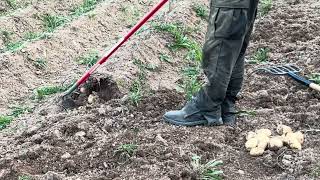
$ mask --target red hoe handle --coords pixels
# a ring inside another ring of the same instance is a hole
[[[141,28],[141,26],[145,24],[158,10],[162,8],[162,6],[169,0],[162,0],[162,1],[152,8],[152,10],[145,15],[127,34],[127,35],[120,39],[118,43],[113,46],[102,58],[85,73],[79,80],[64,93],[64,96],[69,95],[88,79],[93,72],[101,65],[107,61],[126,41],[137,31]]]

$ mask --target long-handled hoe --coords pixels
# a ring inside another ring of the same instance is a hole
[[[85,73],[82,77],[65,92],[63,93],[62,97],[63,101],[67,101],[70,100],[70,96],[75,90],[79,88],[79,86],[83,84],[87,81],[91,74],[92,74],[104,63],[124,44],[132,35],[136,32],[158,11],[169,1],[167,0],[161,0],[157,5],[152,8],[150,12],[149,12],[132,28],[124,37],[119,40],[119,42],[114,45],[102,58]]]

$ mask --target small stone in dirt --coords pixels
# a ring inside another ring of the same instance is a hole
[[[40,134],[36,134],[32,136],[30,140],[33,142],[37,143],[35,144],[40,144],[43,140]]]
[[[57,129],[53,131],[53,135],[57,138],[60,139],[62,137],[62,133]]]
[[[104,108],[98,108],[98,114],[101,115],[106,115],[106,109]]]
[[[64,154],[61,156],[61,159],[69,159],[71,156],[68,152]]]
[[[39,111],[39,115],[44,116],[48,115],[48,111],[46,109],[42,109]]]
[[[75,136],[78,137],[84,137],[86,134],[86,132],[82,131],[80,131],[76,133]]]
[[[282,163],[286,166],[290,166],[289,167],[292,165],[292,161],[286,159],[282,159]]]
[[[45,179],[50,180],[60,180],[64,179],[64,176],[62,175],[60,175],[54,172],[49,171],[49,173],[48,171],[45,175]]]
[[[98,101],[98,96],[91,94],[88,96],[88,103],[91,104],[92,104]]]
[[[156,140],[161,142],[166,146],[168,146],[168,144],[166,140],[162,138],[163,137],[159,134],[157,134],[156,139]]]
[[[244,175],[246,173],[242,170],[238,170],[238,172],[240,175]]]
[[[292,159],[292,155],[283,155],[283,159],[290,160]]]
[[[24,132],[23,132],[22,136],[27,136],[28,137],[33,135],[37,133],[36,132],[40,129],[40,126],[31,126],[33,127],[29,128]]]
[[[76,126],[79,128],[79,129],[87,131],[88,129],[89,131],[90,125],[88,122],[83,121],[81,122]]]

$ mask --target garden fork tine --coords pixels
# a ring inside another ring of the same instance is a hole
[[[287,75],[289,76],[298,82],[311,88],[319,92],[320,92],[320,86],[314,83],[309,80],[302,77],[296,74],[297,72],[298,74],[301,70],[300,68],[295,65],[291,64],[287,64],[287,65],[276,66],[272,66],[263,68],[256,69],[259,71],[262,71],[270,73],[274,75]]]

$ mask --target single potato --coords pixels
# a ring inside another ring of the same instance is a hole
[[[271,130],[267,129],[260,129],[256,131],[257,134],[260,135],[258,134],[263,134],[269,137],[273,134],[272,133]]]
[[[258,148],[260,147],[254,147],[256,148],[252,148],[250,151],[250,155],[253,156],[259,156],[263,154],[264,153],[264,149]]]
[[[302,132],[300,131],[298,131],[293,134],[295,135],[297,140],[298,140],[300,144],[303,144],[304,140],[304,136]]]
[[[246,149],[249,151],[253,148],[257,147],[258,145],[258,139],[256,138],[252,138],[248,140],[245,144]]]
[[[256,135],[256,133],[252,131],[248,132],[248,133],[246,137],[246,140],[248,140],[255,137]]]
[[[270,150],[278,150],[283,147],[283,138],[280,136],[274,136],[276,137],[272,137],[269,142],[268,147]]]
[[[280,124],[282,125],[278,125],[277,129],[277,133],[280,135],[286,135],[288,133],[292,133],[293,132],[291,128],[291,127],[284,125]]]

